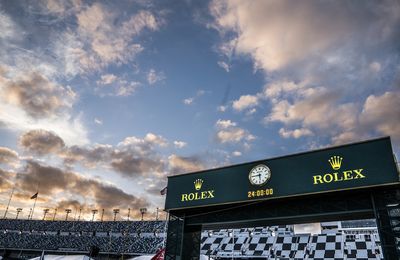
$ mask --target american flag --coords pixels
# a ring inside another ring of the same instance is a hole
[[[166,195],[167,191],[167,187],[166,187],[164,188],[160,191],[161,196],[162,195]]]
[[[152,258],[150,259],[153,260],[164,260],[165,248],[164,248],[160,250],[159,250],[156,255]]]

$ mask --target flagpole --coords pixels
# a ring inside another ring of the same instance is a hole
[[[4,214],[3,219],[6,219],[6,215],[7,215],[10,203],[14,192],[15,187],[13,187],[12,192],[9,199],[6,209]]]
[[[38,195],[35,197],[35,199],[32,211],[30,219],[32,220],[32,219],[34,212],[37,199]]]
[[[39,181],[37,184],[37,189],[34,203],[32,211],[31,218],[30,219],[32,220],[36,204],[38,196],[38,192],[40,183]]]

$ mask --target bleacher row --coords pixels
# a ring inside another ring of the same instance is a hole
[[[370,260],[383,259],[379,238],[376,234],[367,234],[347,235],[342,233],[338,233],[311,235],[307,234],[301,235],[294,235],[290,229],[290,226],[275,226],[277,227],[259,228],[251,232],[246,229],[221,230],[203,233],[201,247],[201,253],[219,258],[229,258],[233,256],[240,258],[251,257],[259,257],[263,259],[288,259],[337,260],[341,259],[356,260]]]
[[[163,232],[165,225],[165,221],[106,221],[102,222],[94,221],[96,222],[82,221],[52,221],[30,220],[15,220],[7,219],[0,221],[0,230],[36,231],[45,231],[56,232],[60,231],[77,232],[109,232],[120,233],[124,232],[131,233],[146,233]]]
[[[140,254],[148,254],[155,253],[162,245],[165,232],[165,221],[112,221],[99,222],[77,221],[51,221],[29,220],[0,220],[0,249],[48,250],[71,251],[89,251],[91,247],[95,246],[99,248],[101,252]]]
[[[124,236],[116,237],[84,236],[75,236],[28,234],[9,233],[0,233],[0,248],[14,249],[39,250],[78,251],[88,252],[92,246],[97,246],[100,250],[100,252],[104,252],[132,254],[148,254],[155,253],[162,245],[163,239],[159,237],[142,237]]]

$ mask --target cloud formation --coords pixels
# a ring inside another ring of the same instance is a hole
[[[362,124],[372,126],[376,128],[376,130],[382,134],[391,136],[400,141],[400,91],[395,92],[386,92],[379,96],[374,95],[370,95],[366,100],[364,104],[362,112],[360,116],[360,120]]]
[[[72,107],[76,101],[77,97],[76,93],[69,87],[64,87],[56,83],[45,76],[35,71],[32,71],[24,75],[24,71],[15,74],[15,68],[0,65],[0,126],[9,128],[13,131],[28,131],[34,129],[44,129],[55,132],[60,135],[69,143],[78,143],[83,144],[88,142],[87,131],[83,125],[80,116],[73,116],[72,111]]]
[[[39,156],[48,155],[53,155],[58,156],[64,160],[65,164],[71,166],[75,164],[80,164],[91,169],[98,168],[111,169],[121,174],[126,177],[150,176],[162,173],[165,169],[165,163],[162,158],[155,149],[157,147],[166,147],[169,143],[164,137],[151,133],[146,134],[143,139],[133,136],[126,138],[116,146],[101,144],[96,144],[92,146],[66,146],[62,138],[54,133],[44,130],[33,130],[23,134],[19,139],[20,146],[28,152]],[[183,145],[181,142],[177,144]]]
[[[223,120],[219,119],[215,124],[217,129],[216,138],[218,142],[223,143],[238,143],[242,141],[248,142],[253,140],[257,138],[256,137],[243,128],[237,127],[237,123],[233,122],[230,120]]]
[[[41,75],[36,72],[29,73],[29,75],[14,79],[8,79],[3,77],[0,82],[1,83],[0,94],[1,98],[11,104],[21,108],[30,116],[34,118],[39,118],[52,117],[57,115],[64,109],[70,108],[72,105],[76,96],[70,87],[64,88],[50,81],[45,76]]]
[[[355,3],[326,2],[288,1],[266,1],[258,0],[249,2],[233,0],[224,1],[213,1],[210,5],[210,10],[215,19],[212,25],[226,37],[225,41],[222,46],[230,46],[230,48],[225,47],[225,53],[232,52],[251,56],[254,61],[255,67],[268,71],[276,71],[296,63],[313,58],[325,59],[324,55],[328,53],[334,54],[338,46],[357,48],[357,44],[362,43],[373,46],[381,41],[398,37],[397,28],[399,21],[398,12],[399,8],[395,1],[380,1],[371,3],[367,5],[359,5]]]
[[[232,107],[237,111],[241,111],[245,109],[254,107],[258,105],[258,99],[256,96],[248,95],[243,95],[237,100],[233,101],[233,103]]]
[[[204,169],[204,165],[199,158],[195,157],[185,157],[179,156],[175,154],[173,154],[168,157],[168,159],[170,170],[170,174],[174,174],[172,175],[199,171],[203,169]]]
[[[55,154],[62,150],[65,146],[64,141],[57,135],[51,132],[44,130],[32,130],[25,133],[20,137],[19,142],[20,146],[32,153],[40,155],[51,154]]]
[[[85,7],[76,15],[78,26],[76,34],[72,35],[67,31],[65,38],[72,37],[71,45],[65,47],[66,55],[71,58],[76,59],[73,62],[78,64],[80,68],[84,71],[102,68],[112,63],[118,63],[125,64],[144,48],[138,43],[136,43],[132,40],[145,29],[153,30],[157,30],[160,24],[152,13],[143,10],[125,20],[120,20],[116,13],[111,10],[101,3],[95,3],[90,6]],[[76,45],[75,49],[73,45]]]
[[[163,72],[158,72],[154,69],[150,69],[150,70],[147,75],[147,82],[151,85],[153,85],[158,82],[165,80],[166,77],[165,76]]]
[[[19,159],[18,153],[15,151],[6,147],[0,147],[0,164],[15,165],[15,164]]]
[[[84,177],[76,173],[49,166],[42,165],[37,162],[32,161],[28,161],[26,167],[23,172],[17,175],[16,182],[17,188],[28,195],[35,193],[39,184],[39,196],[49,198],[60,192],[69,191],[82,201],[87,201],[93,203],[94,207],[107,209],[116,208],[125,208],[132,207],[136,208],[149,206],[149,202],[143,198],[139,198],[123,191],[119,188],[113,185],[105,183],[100,180],[90,179]],[[58,207],[82,206],[84,204],[68,202],[63,198],[56,203]]]

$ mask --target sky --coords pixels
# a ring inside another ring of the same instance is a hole
[[[48,218],[52,218],[57,208],[56,219],[65,219],[65,209],[71,209],[70,218],[78,218],[78,210],[82,209],[81,219],[91,220],[93,209],[105,209],[104,219],[113,219],[112,209],[121,209],[117,219],[126,219],[130,208],[130,219],[140,219],[139,208],[148,208],[144,219],[154,219],[158,208],[162,219],[165,196],[159,194],[167,184],[167,176],[263,159],[390,135],[395,155],[400,156],[400,1],[278,1],[252,0],[179,1],[127,0],[120,1],[40,0],[33,1],[1,0],[0,8],[0,215],[3,216],[12,192],[7,218],[16,218],[16,208],[22,208],[19,218],[27,218],[34,202],[30,197],[39,191],[33,218],[42,220],[44,208],[49,208]]]

